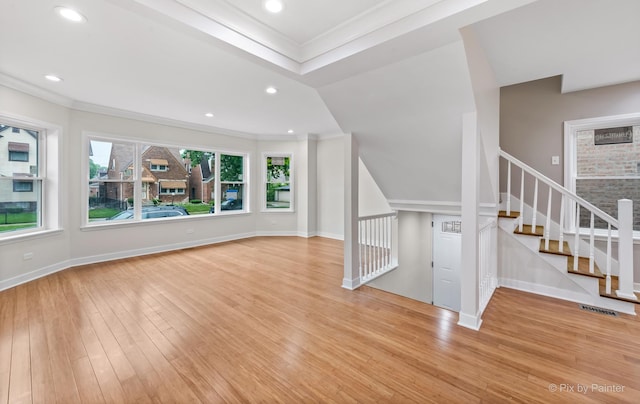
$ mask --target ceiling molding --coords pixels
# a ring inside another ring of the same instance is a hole
[[[301,44],[223,1],[175,0],[134,0],[135,2],[189,26],[197,30],[298,75],[305,75],[382,43],[480,5],[489,0],[402,0],[386,1]]]
[[[70,107],[74,110],[99,114],[122,118],[175,127],[209,133],[253,140],[261,139],[261,135],[245,133],[222,128],[205,125],[167,118],[131,111],[125,110],[77,101],[74,101]]]
[[[32,84],[10,76],[0,72],[0,85],[7,87],[50,102],[67,107],[71,107],[74,101],[71,99]]]

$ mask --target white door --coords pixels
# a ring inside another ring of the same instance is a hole
[[[433,260],[433,304],[440,307],[459,312],[461,304],[460,280],[461,266],[461,216],[455,216],[433,215],[433,250],[432,254]]]

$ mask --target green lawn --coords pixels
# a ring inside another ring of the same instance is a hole
[[[93,209],[89,210],[89,219],[95,219],[108,218],[113,216],[120,212],[121,211],[117,209],[107,208],[95,208],[97,209]]]
[[[37,221],[37,212],[24,212],[22,213],[0,213],[0,224],[13,224],[33,226]]]
[[[202,203],[198,204],[186,203],[187,204],[183,204],[179,205],[182,206],[188,211],[190,215],[205,214],[210,212],[211,205]]]

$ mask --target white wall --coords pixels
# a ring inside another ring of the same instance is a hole
[[[432,213],[401,211],[398,214],[398,268],[376,279],[367,285],[393,293],[431,304],[433,299],[432,294],[433,287],[432,282],[433,277],[431,265],[432,257]]]
[[[338,239],[343,239],[344,235],[344,144],[344,136],[331,137],[333,138],[319,140],[317,146],[317,217],[318,235]]]
[[[359,217],[393,212],[387,200],[371,175],[364,162],[360,158],[359,165]]]

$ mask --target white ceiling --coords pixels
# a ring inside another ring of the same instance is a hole
[[[427,190],[447,189],[452,199],[460,182],[454,168],[415,189],[411,177],[401,181],[407,161],[418,161],[422,153],[436,152],[416,166],[419,172],[430,172],[441,157],[459,141],[459,112],[470,107],[471,94],[459,29],[471,25],[486,53],[499,84],[506,85],[563,74],[563,90],[568,91],[640,79],[640,23],[640,0],[285,0],[284,12],[276,16],[264,13],[261,0],[66,0],[60,3],[37,0],[0,0],[0,83],[77,108],[164,119],[214,132],[260,137],[287,136],[289,128],[300,134],[328,135],[352,131],[357,135],[370,171],[392,199],[436,199]],[[61,3],[78,8],[89,20],[84,24],[73,24],[61,19],[52,8]],[[65,78],[61,83],[47,82],[43,75],[53,73]],[[266,95],[266,86],[278,87],[278,95]],[[206,119],[207,111],[216,115]]]

